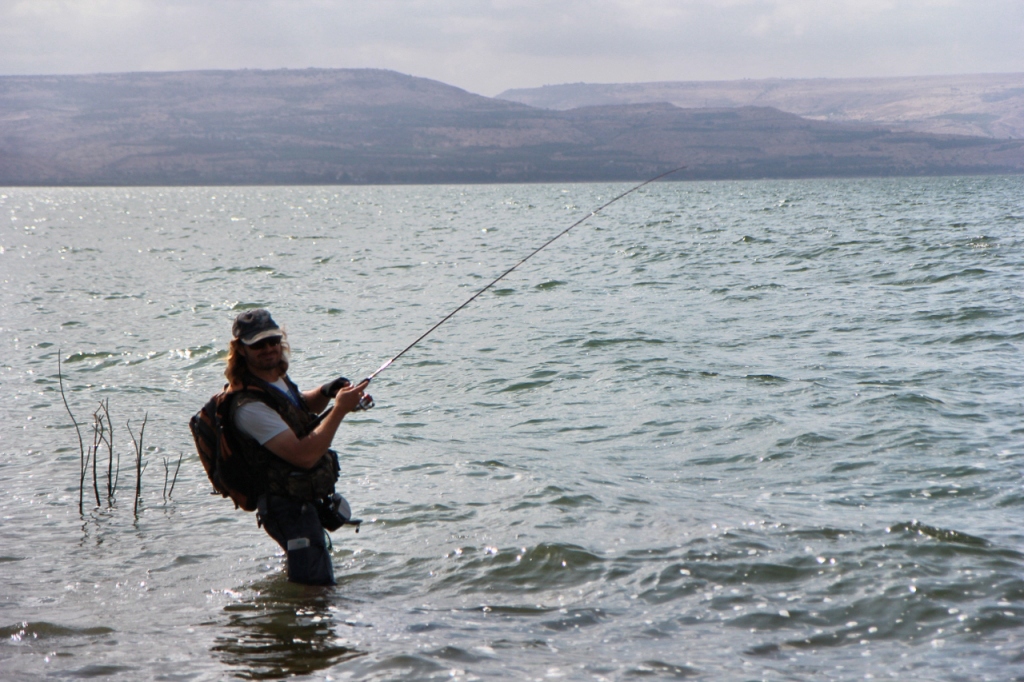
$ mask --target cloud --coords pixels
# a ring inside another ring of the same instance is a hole
[[[1024,51],[1019,48],[1024,5],[1018,0],[271,0],[0,0],[0,74],[236,68],[377,67],[433,78],[489,95],[507,88],[576,81],[603,82],[734,79],[772,77],[840,77],[1024,71]]]

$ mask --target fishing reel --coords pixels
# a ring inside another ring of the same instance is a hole
[[[374,407],[374,402],[372,396],[369,394],[365,393],[360,399],[353,411],[363,411],[368,410]],[[373,378],[369,377],[363,381],[368,385]]]

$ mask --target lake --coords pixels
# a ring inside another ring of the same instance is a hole
[[[292,678],[313,680],[670,679],[729,680],[1007,680],[1024,676],[1024,423],[1024,176],[652,184],[614,204],[537,254],[380,374],[371,386],[376,408],[347,416],[335,440],[343,465],[338,487],[364,525],[332,534],[336,589],[304,588],[285,581],[282,553],[249,515],[213,494],[186,427],[190,416],[221,387],[232,319],[243,309],[266,306],[290,334],[293,379],[302,387],[367,375],[521,258],[629,185],[609,184],[351,187],[0,188],[0,416],[0,678],[9,679],[215,680]],[[105,404],[113,429],[112,448],[100,445],[95,490],[89,466],[79,514],[81,449],[61,396],[60,381],[89,451],[95,414]],[[141,437],[143,471],[137,511],[134,438]]]

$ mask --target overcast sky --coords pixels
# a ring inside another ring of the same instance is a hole
[[[376,67],[439,80],[486,96],[511,88],[571,82],[637,82],[661,80],[890,76],[1024,71],[1024,0],[0,0],[0,75],[253,68]]]

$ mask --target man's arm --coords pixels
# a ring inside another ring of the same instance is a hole
[[[333,407],[324,420],[306,437],[299,439],[291,429],[283,431],[266,442],[264,446],[274,454],[295,466],[308,469],[316,464],[330,446],[344,416],[356,407],[368,382],[364,381],[356,386],[347,388],[338,393]],[[311,409],[315,409],[308,397],[304,394]]]
[[[302,393],[303,397],[311,409],[316,412],[322,411],[333,397],[341,390],[351,386],[351,382],[346,377],[339,377],[319,387]]]
[[[302,392],[302,395],[311,411],[318,413],[324,410],[330,401],[330,398],[321,392],[321,387]]]

